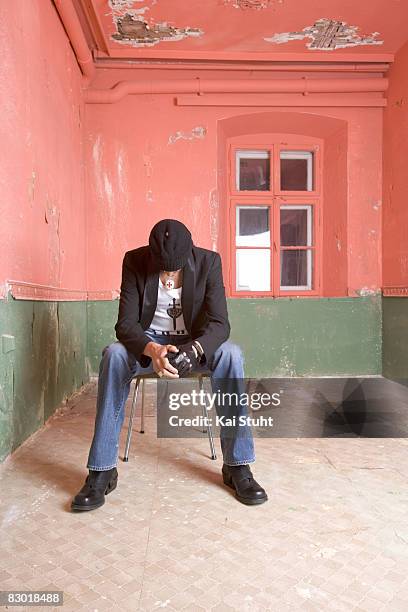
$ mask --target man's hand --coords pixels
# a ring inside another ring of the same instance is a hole
[[[163,373],[163,378],[179,378],[178,370],[169,362],[167,355],[169,354],[178,352],[178,348],[172,344],[163,345],[150,341],[145,347],[143,353],[151,358],[154,371],[158,374],[161,372]]]
[[[190,372],[199,364],[199,359],[197,349],[194,347],[192,342],[189,342],[178,346],[178,353],[173,355],[168,355],[168,359],[171,365],[176,368],[180,377],[186,376]]]

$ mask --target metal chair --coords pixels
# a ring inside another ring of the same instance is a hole
[[[144,434],[144,413],[145,391],[145,379],[157,379],[159,378],[155,372],[150,374],[141,374],[135,376],[135,385],[131,409],[129,418],[129,422],[125,450],[123,459],[124,463],[129,461],[129,451],[132,432],[133,422],[137,400],[140,382],[142,382],[141,422],[140,433]],[[210,446],[211,458],[213,461],[217,458],[215,450],[213,433],[211,425],[209,421],[207,428],[203,430],[203,433],[207,432]],[[203,383],[203,379],[211,376],[211,371],[204,371],[195,373],[189,375],[188,378],[197,378],[200,392],[204,389]],[[208,408],[206,404],[202,406],[204,418],[208,416]]]

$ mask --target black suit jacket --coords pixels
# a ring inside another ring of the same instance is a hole
[[[223,281],[221,257],[217,252],[194,246],[191,254],[183,270],[183,282],[181,301],[185,325],[193,340],[198,340],[204,349],[205,363],[209,365],[216,349],[229,337],[230,329],[225,292]],[[144,347],[152,340],[143,332],[150,327],[156,308],[159,277],[160,270],[152,258],[149,246],[143,246],[125,253],[122,266],[122,277],[118,318],[115,328],[117,338],[136,358],[143,367],[149,365],[151,358],[143,354]]]

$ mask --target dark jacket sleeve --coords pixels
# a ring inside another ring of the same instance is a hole
[[[208,274],[205,293],[205,309],[207,317],[207,324],[201,334],[194,339],[199,341],[203,348],[206,362],[210,362],[216,349],[230,336],[230,324],[228,318],[228,313],[225,292],[225,288],[223,283],[222,264],[220,254],[214,251],[214,256],[211,267]]]
[[[120,292],[120,296],[118,318],[115,329],[117,339],[132,353],[143,367],[149,365],[151,358],[142,354],[147,343],[151,340],[144,332],[139,320],[140,304],[141,297],[139,294],[135,273],[129,263],[129,252],[126,252],[123,260],[122,269],[122,278]]]

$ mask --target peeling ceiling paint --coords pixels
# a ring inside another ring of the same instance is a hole
[[[272,0],[224,0],[224,4],[229,5],[235,8],[240,9],[244,9],[242,10],[249,9],[260,10],[268,8]],[[282,0],[279,1],[282,2]]]
[[[157,0],[109,0],[109,5],[112,10],[112,15],[116,28],[116,32],[111,35],[111,38],[117,42],[135,47],[140,47],[153,46],[163,41],[179,41],[187,37],[195,37],[203,35],[203,31],[198,28],[187,27],[181,28],[171,25],[166,21],[156,22],[152,19],[148,19],[143,16],[157,3]],[[144,4],[135,9],[135,3]]]
[[[142,47],[155,45],[162,41],[178,41],[189,36],[201,36],[204,32],[195,28],[179,28],[171,26],[166,22],[153,23],[149,23],[139,17],[133,17],[129,13],[116,20],[117,32],[111,36],[115,41],[126,44],[130,44],[135,47]]]
[[[407,40],[408,1],[396,0],[387,0],[374,0],[367,11],[363,3],[339,0],[111,0],[75,0],[76,4],[83,5],[83,16],[90,22],[89,31],[94,33],[95,56],[107,59],[167,59],[173,62],[182,59],[198,61],[205,57],[207,61],[236,59],[240,61],[256,59],[262,61],[289,54],[294,57],[322,53],[332,62],[334,55],[354,56],[374,56],[379,62],[387,61],[386,55],[396,53]],[[88,11],[91,4],[95,12]],[[328,53],[336,48],[338,53]]]
[[[375,38],[380,34],[375,32],[367,36],[360,36],[357,34],[358,26],[350,26],[345,22],[333,20],[325,18],[321,18],[311,25],[298,32],[287,32],[276,34],[272,37],[263,39],[268,42],[279,44],[286,43],[295,40],[302,40],[306,38],[313,39],[306,45],[310,49],[318,49],[333,50],[337,48],[351,47],[359,45],[380,45],[384,42]]]
[[[132,9],[134,6],[135,2],[144,2],[144,0],[109,0],[109,4],[113,10],[125,10]],[[155,4],[157,0],[154,1]]]

